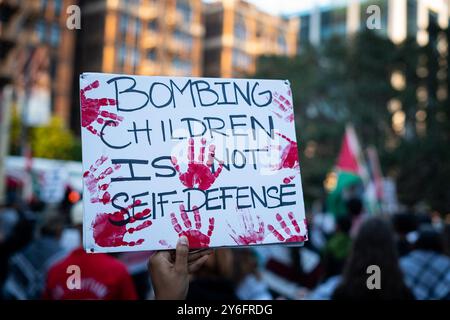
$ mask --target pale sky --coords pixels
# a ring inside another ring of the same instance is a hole
[[[348,2],[348,0],[247,0],[247,1],[257,5],[261,9],[270,13],[277,14],[282,14],[287,15],[298,12],[308,10],[316,6],[335,6],[344,3]],[[438,6],[444,4],[443,0],[426,0],[427,3],[432,6]],[[206,2],[212,2],[218,0],[203,0]]]
[[[261,9],[270,13],[277,14],[290,14],[295,13],[313,8],[316,5],[322,6],[326,6],[331,4],[335,5],[347,1],[345,0],[246,0],[256,5]],[[212,2],[218,0],[203,0],[206,2]]]

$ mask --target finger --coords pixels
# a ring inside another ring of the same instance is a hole
[[[208,254],[208,256],[204,256],[200,258],[194,262],[188,265],[188,273],[192,273],[198,271],[207,260],[208,260],[209,256]]]
[[[188,261],[189,263],[193,262],[206,255],[208,255],[212,254],[213,250],[209,249],[208,250],[204,250],[198,251],[194,253],[189,253],[188,257]]]
[[[160,252],[156,252],[151,255],[148,261],[148,267],[149,269],[153,268],[157,268],[159,266],[168,262],[170,262],[170,252],[168,251],[158,251]]]
[[[176,251],[175,256],[176,254],[175,263],[175,270],[180,273],[187,273],[188,258],[189,250],[188,238],[185,236],[181,236],[178,240],[177,246],[176,247]]]

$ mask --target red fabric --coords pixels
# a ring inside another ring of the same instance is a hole
[[[353,152],[350,147],[348,133],[345,133],[340,152],[337,163],[337,168],[343,171],[352,172],[358,174],[358,168],[359,170],[358,162],[356,158],[356,156]]]
[[[70,255],[52,267],[49,271],[47,278],[46,287],[44,293],[44,299],[53,300],[68,300],[73,299],[80,300],[84,299],[99,300],[133,300],[137,299],[137,294],[131,277],[127,271],[126,266],[115,258],[102,253],[94,254],[87,254],[81,247],[73,251]],[[67,283],[69,278],[69,283],[73,283],[69,277],[73,277],[75,273],[70,271],[69,266],[78,266],[80,271],[81,281],[81,289],[69,289]]]

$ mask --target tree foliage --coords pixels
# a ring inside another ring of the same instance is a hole
[[[450,209],[450,189],[447,181],[450,181],[450,160],[448,148],[449,126],[449,100],[439,102],[430,94],[429,104],[434,108],[434,112],[428,111],[426,134],[419,135],[416,129],[416,118],[420,105],[417,99],[417,91],[420,86],[426,86],[429,92],[436,92],[437,85],[433,83],[437,70],[432,64],[438,60],[434,41],[425,47],[419,47],[414,39],[408,39],[401,45],[395,45],[390,40],[371,31],[364,31],[351,38],[336,37],[317,47],[303,48],[299,55],[294,57],[263,57],[259,60],[256,77],[263,78],[288,79],[291,83],[295,108],[296,122],[305,199],[307,203],[324,196],[323,183],[326,175],[332,168],[337,157],[346,123],[351,122],[354,126],[362,145],[367,146],[372,145],[376,147],[380,155],[383,173],[397,179],[399,197],[402,202],[411,206],[420,202],[426,202],[429,206],[442,212]],[[388,108],[388,103],[393,98],[399,99],[405,118],[405,130],[402,134],[394,130],[392,124],[393,110]],[[405,77],[406,87],[394,89],[391,83],[391,76],[395,70],[400,70]],[[421,79],[416,73],[421,60],[427,60],[428,76]],[[436,122],[436,114],[441,122]]]
[[[30,137],[32,152],[34,157],[46,158],[64,160],[79,160],[81,155],[80,150],[80,143],[76,137],[67,129],[64,126],[62,121],[58,117],[53,117],[47,126],[33,128],[30,133]]]

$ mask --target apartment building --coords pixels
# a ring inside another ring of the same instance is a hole
[[[307,12],[297,14],[300,20],[298,38],[299,50],[309,44],[317,45],[335,35],[342,36],[348,36],[363,28],[372,28],[376,32],[391,39],[395,43],[400,43],[410,36],[416,37],[418,43],[424,46],[428,41],[428,26],[435,21],[443,29],[447,28],[450,15],[450,0],[437,1],[433,0],[349,0],[346,2],[324,7],[316,6]],[[369,18],[379,14],[381,22],[379,26],[374,26]]]
[[[81,10],[83,14],[83,31],[80,37],[80,51],[81,55],[78,67],[79,73],[89,71],[149,75],[202,76],[202,40],[204,32],[202,21],[202,0],[86,0],[81,2]]]
[[[72,85],[74,58],[75,32],[66,28],[66,8],[78,1],[71,0],[5,0],[0,2],[0,9],[2,13],[0,20],[0,77],[2,86],[9,84],[13,86],[17,99],[19,108],[26,110],[25,120],[32,126],[44,124],[52,114],[61,118],[65,123],[69,123],[72,94]]]
[[[204,12],[205,30],[204,57],[204,75],[219,77],[241,77],[255,73],[257,57],[264,55],[284,55],[291,56],[296,54],[297,46],[297,33],[299,29],[298,18],[289,19],[269,14],[260,10],[254,5],[242,0],[223,0],[205,4]]]

